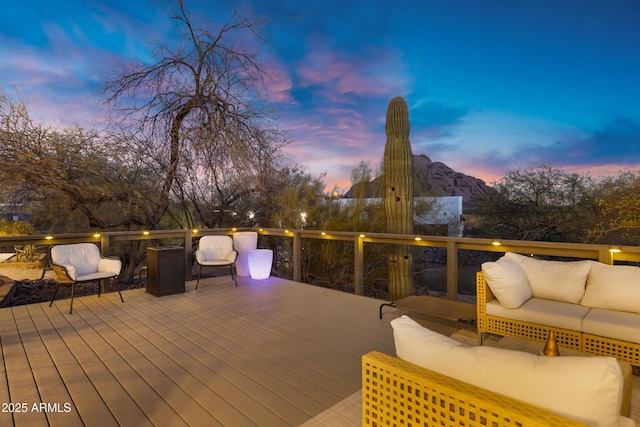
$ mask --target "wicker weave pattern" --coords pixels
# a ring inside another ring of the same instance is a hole
[[[541,325],[486,315],[487,332],[505,336],[511,336],[545,343],[550,331],[554,331],[558,345],[580,351],[582,351],[581,332],[549,327]]]
[[[400,359],[377,352],[372,352],[363,356],[363,370],[362,425],[367,426],[470,426],[579,426],[584,425],[545,410],[454,379],[420,367]]]
[[[591,354],[603,356],[610,356],[640,367],[640,344],[633,343],[587,334],[577,331],[553,328],[547,326],[498,317],[487,315],[486,310],[486,303],[493,298],[482,273],[478,271],[476,275],[477,307],[477,328],[479,333],[491,333],[504,336],[511,336],[535,341],[544,342],[552,329],[555,334],[558,345]]]
[[[640,366],[640,344],[633,343],[611,339],[584,333],[583,336],[583,352],[593,354],[604,356],[608,356],[623,360],[631,364],[631,365]]]

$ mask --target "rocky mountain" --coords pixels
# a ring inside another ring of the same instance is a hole
[[[413,155],[414,193],[415,197],[436,196],[463,196],[463,207],[465,211],[473,206],[475,199],[494,190],[482,180],[454,170],[442,162],[433,162],[427,155]],[[362,182],[355,185],[344,195],[348,198],[356,197],[360,194],[364,194],[364,197],[378,197],[384,193],[384,176],[380,176],[368,183]]]

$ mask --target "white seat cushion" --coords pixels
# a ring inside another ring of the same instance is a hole
[[[227,260],[214,260],[216,259],[212,260],[200,261],[199,264],[205,266],[224,266],[232,264],[233,263]]]
[[[397,356],[404,360],[451,377],[515,399],[545,408],[557,414],[594,426],[602,427],[618,425],[623,391],[623,377],[618,363],[615,359],[606,357],[546,357],[521,352],[490,347],[471,347],[425,328],[406,316],[392,320]]]
[[[640,314],[600,309],[595,308],[590,310],[583,320],[582,332],[590,334],[640,344]]]
[[[503,256],[496,262],[486,262],[482,264],[482,271],[485,279],[491,291],[504,308],[518,308],[526,301],[532,297],[532,291],[527,279],[521,267],[516,263]]]
[[[74,279],[78,282],[91,281],[96,281],[100,280],[114,277],[118,275],[118,273],[108,272],[96,272],[78,276]]]
[[[573,303],[579,303],[584,295],[587,276],[591,267],[591,261],[585,261],[566,262],[556,261],[548,261],[540,260],[509,252],[504,256],[517,263],[522,268],[532,290],[533,297]]]
[[[580,331],[582,327],[582,322],[589,309],[578,304],[554,301],[537,298],[531,298],[523,304],[518,309],[509,309],[502,306],[499,302],[492,300],[486,304],[486,311],[488,315],[500,317],[559,328],[571,330]]]
[[[68,273],[72,280],[78,280],[78,277],[98,272],[98,266],[102,257],[99,249],[95,244],[89,243],[82,243],[78,244],[60,245],[52,247],[51,251],[52,263],[63,266],[67,269]]]
[[[632,266],[615,266],[604,264],[599,262],[591,261],[591,269],[587,278],[587,284],[585,294],[581,302],[582,305],[593,308],[607,309],[635,313],[640,314],[640,268]]]

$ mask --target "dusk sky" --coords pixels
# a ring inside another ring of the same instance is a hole
[[[387,104],[396,95],[404,96],[409,106],[413,154],[422,154],[489,183],[502,177],[507,170],[547,164],[594,175],[640,169],[640,0],[361,0],[255,0],[244,3],[207,0],[187,0],[185,4],[198,24],[209,22],[212,30],[242,3],[271,22],[265,29],[269,44],[260,54],[271,75],[271,99],[293,143],[286,149],[291,161],[306,165],[310,174],[326,173],[326,185],[348,187],[351,169],[361,161],[369,161],[375,170],[382,156],[385,142],[384,122]],[[24,102],[33,118],[50,125],[99,126],[102,115],[97,92],[104,77],[128,60],[150,61],[153,41],[164,42],[172,37],[173,23],[167,16],[166,3],[147,0],[30,0],[5,4],[0,19],[0,91]]]

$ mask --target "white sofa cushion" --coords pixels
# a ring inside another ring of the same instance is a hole
[[[533,297],[542,298],[573,303],[579,303],[583,297],[585,290],[587,276],[591,267],[591,261],[585,261],[566,262],[558,261],[547,261],[535,259],[514,253],[508,252],[504,256],[517,263],[522,268],[531,288]]]
[[[587,278],[587,282],[585,294],[580,304],[588,307],[636,313],[640,313],[640,268],[631,266],[616,266],[604,264],[599,262],[591,261],[591,269]]]
[[[594,335],[640,344],[640,314],[625,312],[600,309],[595,308],[590,310],[583,320],[582,332]]]
[[[521,267],[516,263],[502,256],[497,262],[486,262],[482,264],[482,271],[488,286],[501,305],[507,308],[518,308],[526,301],[532,297],[532,291],[527,279]]]
[[[488,315],[516,320],[570,330],[581,331],[583,319],[588,312],[589,308],[576,304],[542,299],[540,298],[532,298],[516,309],[509,309],[504,307],[494,300],[491,301],[486,304],[486,311]]]
[[[548,357],[489,347],[471,347],[427,329],[406,316],[392,320],[397,357],[404,360],[451,377],[549,410],[560,415],[594,426],[614,426],[618,424],[623,390],[623,378],[619,365],[615,359],[606,357]]]

